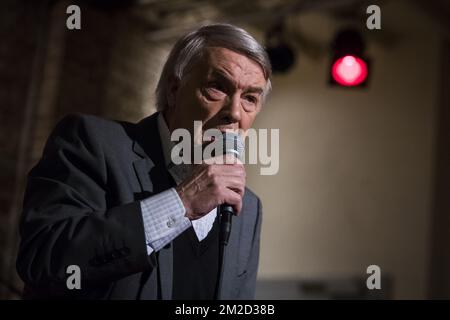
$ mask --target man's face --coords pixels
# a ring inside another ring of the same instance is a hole
[[[266,83],[262,69],[259,64],[243,55],[227,49],[218,47],[207,48],[206,54],[192,67],[181,84],[173,81],[169,91],[168,106],[164,113],[170,131],[183,127],[193,134],[194,120],[202,121],[203,131],[213,128],[223,131],[240,129],[245,131],[250,128],[256,116],[262,107],[263,93]]]

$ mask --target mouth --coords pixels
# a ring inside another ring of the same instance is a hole
[[[216,127],[212,128],[205,129],[204,132],[209,129],[214,129],[218,130],[223,134],[227,133],[228,132],[238,133],[238,130],[234,129],[236,128],[222,127]],[[203,142],[205,143],[209,143],[215,141],[215,136],[213,135],[209,136],[203,136]]]

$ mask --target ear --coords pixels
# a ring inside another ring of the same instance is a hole
[[[173,76],[171,77],[170,77],[168,86],[167,95],[167,102],[168,106],[167,107],[172,110],[175,108],[176,102],[176,98],[178,91],[179,87],[179,83],[180,81]]]

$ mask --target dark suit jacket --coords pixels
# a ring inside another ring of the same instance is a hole
[[[173,183],[165,167],[157,124],[157,113],[136,124],[110,121],[93,116],[81,115],[70,115],[60,121],[48,139],[42,158],[29,174],[20,227],[21,241],[17,262],[17,271],[25,283],[24,298],[33,298],[136,299],[172,299],[172,244],[148,257],[139,200],[173,187]],[[259,252],[261,220],[261,205],[259,200],[250,190],[246,188],[242,213],[234,218],[230,240],[225,252],[220,295],[220,299],[252,299],[254,294]],[[81,270],[81,290],[67,290],[66,281],[69,275],[66,271],[69,265],[78,265]]]

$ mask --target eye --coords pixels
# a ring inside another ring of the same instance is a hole
[[[223,92],[224,91],[223,86],[219,83],[214,81],[207,83],[207,88],[210,89],[221,91]]]
[[[256,104],[258,102],[258,98],[252,95],[247,95],[243,98],[247,101],[253,104]]]
[[[203,89],[202,89],[204,96],[208,99],[212,101],[217,101],[223,99],[226,95],[225,89],[223,85],[220,83],[216,81],[209,81],[211,82],[207,82]]]

